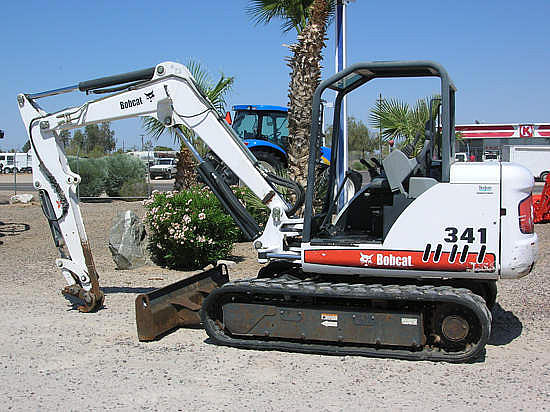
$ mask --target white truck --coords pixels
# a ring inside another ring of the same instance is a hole
[[[176,175],[177,170],[176,165],[178,160],[174,158],[159,158],[156,162],[156,164],[150,167],[149,171],[151,179],[160,178],[168,179],[172,179],[172,177]]]
[[[137,157],[141,160],[147,165],[152,166],[159,164],[160,159],[168,158],[173,159],[171,158],[176,158],[178,152],[174,151],[155,151],[152,150],[148,151],[137,151],[127,152],[127,154],[133,156]]]
[[[503,160],[520,164],[529,169],[534,176],[544,182],[550,170],[550,145],[519,145],[517,146],[504,146],[503,151]]]

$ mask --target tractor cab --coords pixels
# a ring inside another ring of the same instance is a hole
[[[433,62],[420,61],[416,62],[377,62],[356,64],[326,80],[316,90],[313,105],[313,119],[319,118],[323,91],[330,90],[336,92],[333,126],[332,156],[328,179],[323,180],[316,178],[315,156],[310,156],[308,181],[317,183],[308,186],[304,227],[304,242],[383,243],[392,227],[404,210],[426,191],[439,183],[449,182],[451,161],[454,157],[454,100],[455,88],[443,67]],[[344,96],[375,79],[396,77],[439,77],[441,81],[440,97],[431,99],[429,110],[430,116],[422,133],[418,133],[413,142],[399,149],[395,148],[380,162],[372,158],[373,164],[362,158],[362,163],[367,166],[371,180],[339,209],[339,201],[344,190],[346,182],[337,182],[335,169],[338,147],[337,138],[342,127],[340,113],[342,108]],[[312,121],[310,153],[315,154],[318,149],[318,122]]]
[[[232,122],[232,126],[237,135],[241,138],[249,149],[264,166],[268,166],[271,170],[275,170],[285,168],[287,161],[288,139],[288,110],[286,107],[267,105],[237,105],[233,106],[234,118]]]

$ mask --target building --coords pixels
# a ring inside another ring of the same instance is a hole
[[[456,152],[465,152],[476,161],[495,160],[500,160],[507,161],[505,146],[528,145],[550,145],[550,123],[515,123],[513,124],[478,124],[456,125],[455,129],[457,137],[457,143]]]

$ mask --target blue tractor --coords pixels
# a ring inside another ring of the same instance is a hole
[[[280,106],[266,105],[233,105],[234,117],[232,122],[232,126],[236,133],[244,142],[258,160],[273,171],[286,169],[288,162],[288,137],[289,133],[288,128],[288,108]],[[326,164],[330,164],[330,148],[322,147],[322,152],[321,161]]]

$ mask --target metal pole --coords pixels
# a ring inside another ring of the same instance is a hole
[[[79,164],[79,157],[81,149],[81,147],[79,144],[77,152],[76,166],[77,170],[76,173],[80,175]],[[80,185],[77,185],[76,190],[77,197],[80,201],[80,188],[79,190]]]
[[[380,122],[379,131],[379,161],[382,162],[382,126]],[[382,96],[381,92],[379,95],[379,99],[377,100],[379,107],[380,110],[381,108],[381,106],[384,100],[382,97]]]
[[[346,7],[347,1],[343,0],[337,0],[336,9],[335,39],[336,41],[335,49],[336,57],[335,72],[337,73],[344,69],[346,65]],[[337,140],[338,146],[338,152],[336,169],[337,181],[338,187],[344,181],[348,165],[347,134],[347,106],[346,104],[347,98],[344,96],[340,118],[340,133]],[[346,191],[342,191],[342,193],[338,200],[338,211],[347,203]]]
[[[17,195],[17,172],[16,159],[14,156],[14,167],[13,171],[14,175],[14,195]]]

